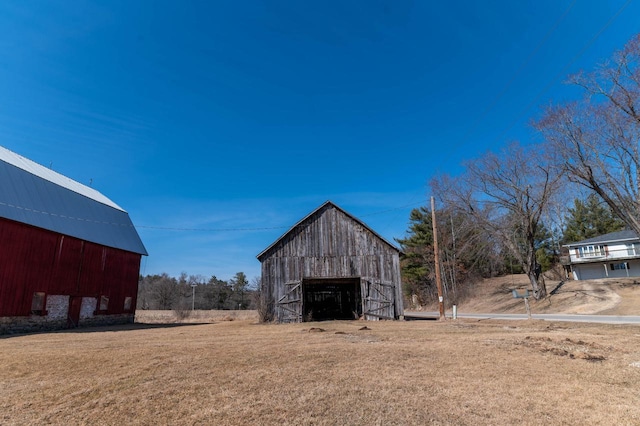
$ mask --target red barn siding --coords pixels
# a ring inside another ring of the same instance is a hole
[[[124,313],[124,297],[132,297],[135,308],[141,254],[134,253],[103,246],[9,220],[0,218],[0,316],[25,316],[31,314],[31,304],[34,292],[43,292],[49,295],[63,295],[99,298],[102,295],[110,296],[108,314],[117,314]]]
[[[82,266],[82,272],[79,278],[79,288],[81,288],[88,294],[97,294],[101,292],[104,280],[105,262],[104,260],[107,255],[107,250],[116,251],[115,249],[112,249],[85,241],[83,251]]]
[[[53,260],[53,278],[50,283],[49,290],[52,294],[64,294],[72,295],[77,293],[78,289],[78,281],[82,258],[82,241],[71,237],[60,235],[58,239],[55,258]]]
[[[105,264],[104,279],[100,295],[104,295],[109,297],[108,313],[124,313],[124,302],[126,297],[132,297],[132,310],[135,306],[139,273],[140,255],[136,259],[126,252],[112,250],[106,255]]]
[[[41,231],[35,228],[0,218],[0,316],[10,316],[29,315],[31,308],[31,302],[34,292],[47,291],[51,277],[51,268],[54,257],[57,238],[55,234]]]

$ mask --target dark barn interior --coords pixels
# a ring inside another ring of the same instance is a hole
[[[327,278],[325,279],[304,279],[302,283],[303,301],[303,321],[344,320],[349,320],[358,319],[362,314],[362,306],[360,278]]]

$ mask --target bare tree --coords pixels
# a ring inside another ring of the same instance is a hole
[[[143,292],[145,301],[144,309],[157,309],[164,310],[173,309],[175,304],[179,297],[179,293],[176,279],[165,273],[158,275],[149,275],[142,278],[139,294]]]
[[[254,277],[252,281],[252,285],[256,290],[253,294],[254,300],[253,302],[258,312],[260,322],[270,322],[274,320],[274,303],[270,296],[268,289],[264,287],[261,277]]]
[[[569,179],[594,191],[607,203],[616,216],[623,220],[626,225],[640,235],[640,153],[638,149],[640,134],[640,34],[632,40],[609,61],[590,74],[581,73],[571,78],[570,82],[581,88],[586,96],[582,101],[549,107],[543,117],[535,125],[541,132],[552,151],[558,166],[566,172]]]
[[[464,299],[472,285],[480,277],[491,277],[502,271],[498,266],[500,251],[482,229],[478,228],[473,220],[467,215],[450,208],[436,209],[436,216],[439,224],[438,233],[442,281],[446,304],[456,304]],[[427,207],[421,207],[412,210],[409,217],[409,225],[404,238],[395,240],[403,248],[400,261],[405,296],[411,298],[412,304],[426,304],[437,300],[438,294],[435,282],[435,261],[434,257],[432,215]]]
[[[534,296],[537,300],[547,295],[544,280],[540,280],[540,271],[536,258],[536,235],[541,225],[541,219],[551,199],[559,187],[561,176],[552,168],[543,162],[542,157],[533,147],[526,149],[514,143],[510,145],[498,155],[489,153],[478,159],[467,163],[465,173],[455,179],[446,176],[436,177],[432,182],[432,186],[449,207],[465,213],[497,242],[507,249],[512,256],[521,264],[530,281]]]

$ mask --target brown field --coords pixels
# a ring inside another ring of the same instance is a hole
[[[283,325],[257,325],[252,313],[197,313],[179,325],[173,313],[141,312],[137,321],[163,322],[171,324],[145,324],[4,337],[0,339],[0,425],[45,424],[245,425],[343,425],[444,424],[460,425],[565,424],[569,425],[640,424],[640,327],[632,326],[524,321],[506,322],[483,320],[384,322],[330,322]]]
[[[163,324],[180,323],[184,324],[203,323],[210,323],[222,321],[230,321],[245,320],[258,321],[258,315],[257,311],[249,310],[219,310],[174,311],[168,310],[164,311],[158,310],[136,310],[136,322],[148,324]]]

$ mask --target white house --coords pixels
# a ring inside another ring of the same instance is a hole
[[[640,239],[634,231],[624,230],[564,245],[569,249],[570,257],[570,265],[574,279],[579,280],[628,277],[640,277]]]

